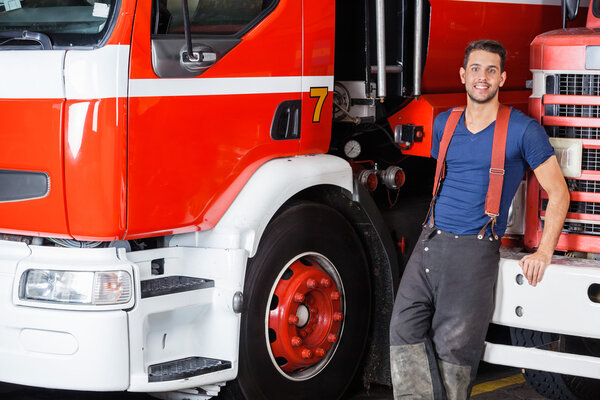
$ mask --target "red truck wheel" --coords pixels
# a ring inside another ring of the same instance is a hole
[[[240,336],[240,356],[238,378],[222,390],[221,398],[272,399],[336,399],[342,396],[360,364],[368,333],[371,305],[371,296],[368,265],[359,239],[349,222],[334,209],[314,203],[303,203],[286,209],[271,222],[263,236],[256,255],[248,264],[244,289],[244,306]]]

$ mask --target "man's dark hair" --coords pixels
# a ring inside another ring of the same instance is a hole
[[[474,50],[482,50],[493,53],[498,54],[500,58],[501,64],[500,62],[501,72],[505,71],[504,70],[504,65],[507,53],[506,48],[499,42],[494,40],[485,39],[481,40],[473,41],[465,48],[465,55],[462,67],[466,69],[468,60],[470,53]]]

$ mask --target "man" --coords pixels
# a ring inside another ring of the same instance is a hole
[[[493,307],[493,292],[498,270],[500,239],[504,232],[511,201],[526,170],[531,167],[541,185],[549,196],[543,233],[538,250],[520,260],[524,275],[532,286],[537,285],[550,261],[563,225],[569,202],[569,194],[559,166],[545,131],[537,122],[518,111],[500,106],[497,93],[507,80],[504,65],[507,50],[499,43],[488,39],[469,43],[459,77],[466,88],[467,104],[465,111],[448,111],[439,115],[434,122],[432,156],[440,159],[438,165],[442,166],[445,152],[445,175],[433,200],[429,218],[410,258],[400,285],[392,317],[390,333],[392,377],[395,399],[467,399],[476,372]],[[507,122],[506,140],[505,151],[503,168],[491,168],[493,139]],[[489,212],[486,200],[491,173],[503,176],[499,204],[499,212]],[[439,146],[446,129],[453,134],[448,145]],[[445,128],[450,117],[457,126]]]

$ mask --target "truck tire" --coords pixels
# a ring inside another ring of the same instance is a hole
[[[244,305],[241,323],[238,378],[224,387],[219,398],[256,400],[311,399],[335,400],[341,397],[359,367],[368,335],[371,310],[371,295],[368,266],[359,238],[348,221],[334,209],[315,203],[300,203],[283,210],[268,226],[262,238],[255,256],[249,261],[244,287]]]
[[[549,399],[558,400],[596,400],[600,391],[600,380],[543,371],[533,370],[524,370],[523,374],[528,384],[534,388],[539,394]],[[591,346],[584,343],[585,339],[581,338],[560,335],[519,328],[511,328],[511,338],[513,345],[529,347],[549,348],[551,343],[556,343],[560,338],[566,351],[580,354],[600,356],[599,348],[596,341]]]

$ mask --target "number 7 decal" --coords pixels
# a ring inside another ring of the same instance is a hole
[[[328,87],[310,87],[310,98],[318,98],[314,111],[312,121],[314,123],[320,122],[321,115],[324,102],[328,94]]]

